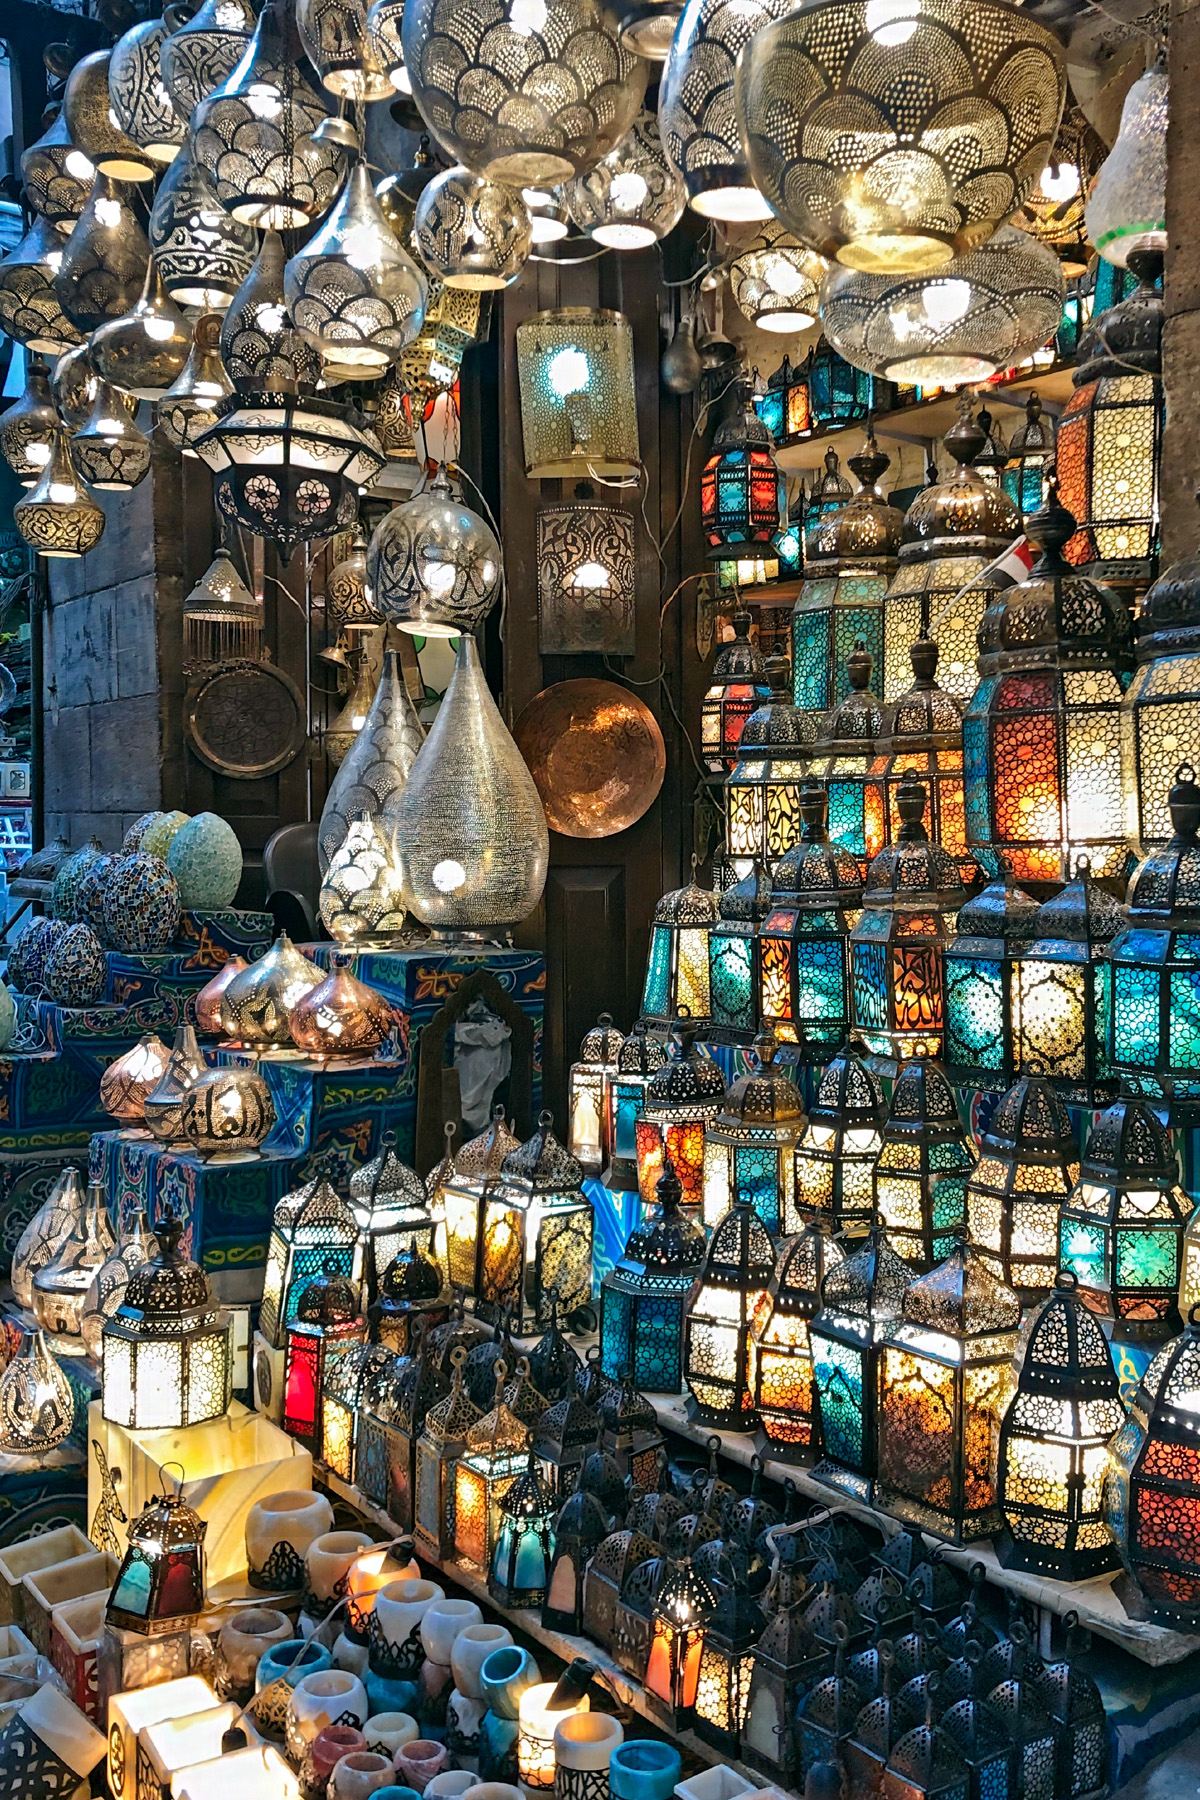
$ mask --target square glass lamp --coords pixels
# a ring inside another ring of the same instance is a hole
[[[178,1254],[182,1228],[174,1214],[169,1214],[155,1227],[160,1251],[132,1273],[121,1305],[104,1324],[102,1336],[103,1369],[102,1406],[104,1419],[133,1430],[194,1426],[221,1416],[228,1408],[232,1391],[232,1325],[229,1315],[219,1308],[201,1267]]]
[[[858,919],[862,896],[862,876],[857,858],[830,842],[827,825],[828,797],[819,784],[809,783],[802,789],[800,805],[802,824],[799,844],[777,864],[770,906],[758,929],[759,1007],[763,1028],[794,1047],[799,1062],[824,1064],[846,1039],[851,1021],[849,935]]]
[[[417,1537],[431,1548],[436,1558],[443,1559],[453,1554],[455,1513],[455,1465],[467,1449],[467,1433],[483,1416],[466,1392],[462,1373],[468,1352],[458,1344],[451,1352],[452,1369],[450,1393],[429,1408],[415,1451],[414,1522]]]
[[[536,1134],[506,1157],[499,1180],[487,1195],[482,1208],[482,1262],[477,1309],[485,1319],[507,1314],[516,1333],[550,1325],[555,1306],[567,1317],[591,1301],[594,1209],[583,1191],[583,1168],[552,1133],[552,1115],[543,1111]]]
[[[705,1132],[703,1175],[703,1223],[713,1230],[737,1200],[748,1202],[774,1237],[790,1229],[794,1219],[794,1149],[806,1122],[800,1091],[787,1072],[774,1064],[778,1046],[772,1036],[757,1037],[753,1052],[758,1066],[732,1084],[722,1110]]]
[[[749,1338],[751,1320],[773,1274],[774,1254],[771,1239],[760,1217],[749,1203],[739,1199],[714,1229],[685,1324],[684,1377],[690,1393],[689,1415],[700,1421],[746,1429],[755,1423],[750,1385]]]
[[[874,1173],[876,1212],[892,1246],[918,1272],[927,1271],[953,1250],[956,1232],[966,1223],[965,1185],[975,1165],[975,1154],[960,1120],[956,1097],[937,1062],[907,1063],[896,1081]]]
[[[1018,958],[1014,999],[1016,1057],[1019,1073],[1044,1076],[1069,1105],[1098,1107],[1115,1096],[1117,1077],[1106,1056],[1113,980],[1107,950],[1124,923],[1123,909],[1115,899],[1088,876],[1084,865],[1083,873],[1042,905],[1034,919],[1031,937]]]
[[[990,1260],[1004,1281],[1027,1303],[1046,1296],[1053,1287],[1058,1268],[1058,1223],[1060,1210],[1073,1191],[1079,1175],[1079,1148],[1066,1107],[1046,1081],[1033,1076],[1022,1078],[1000,1098],[982,1140],[980,1156],[968,1178],[966,1192],[969,1240]]]
[[[609,1089],[618,1068],[618,1059],[624,1043],[624,1034],[614,1027],[611,1014],[602,1013],[595,1027],[586,1033],[581,1043],[579,1056],[568,1072],[568,1148],[589,1174],[598,1174],[612,1154],[608,1134],[610,1120]]]
[[[690,1025],[674,1032],[667,1048],[667,1061],[649,1082],[641,1115],[635,1125],[639,1200],[646,1209],[655,1205],[658,1183],[669,1161],[683,1188],[683,1205],[700,1209],[703,1197],[703,1161],[706,1130],[718,1116],[727,1094],[719,1065],[693,1044],[694,1030]]]
[[[287,1329],[284,1354],[282,1423],[285,1431],[317,1456],[323,1455],[325,1439],[324,1410],[327,1382],[332,1367],[340,1358],[365,1345],[367,1328],[365,1319],[358,1311],[355,1289],[348,1279],[335,1273],[331,1264],[329,1271],[308,1282],[297,1298],[296,1313]]]
[[[385,1271],[397,1256],[416,1244],[421,1251],[436,1252],[438,1219],[430,1208],[424,1184],[419,1176],[396,1156],[394,1148],[395,1133],[386,1131],[379,1155],[352,1171],[349,1184],[350,1205],[363,1242],[363,1269],[368,1302],[373,1302]]]
[[[454,1159],[453,1173],[446,1178],[442,1187],[447,1245],[449,1285],[472,1293],[480,1292],[484,1208],[487,1194],[499,1178],[504,1160],[520,1143],[505,1122],[503,1105],[496,1105],[485,1131],[461,1147]]]
[[[502,1397],[507,1371],[502,1361],[497,1364],[496,1400],[492,1409],[467,1430],[465,1454],[455,1464],[455,1552],[486,1574],[491,1567],[494,1546],[501,1522],[500,1499],[527,1464],[528,1429],[511,1411]]]
[[[801,1460],[811,1456],[819,1440],[809,1323],[821,1307],[821,1293],[827,1271],[844,1261],[844,1251],[821,1224],[811,1223],[784,1243],[765,1296],[760,1300],[751,1326],[750,1357],[753,1373],[752,1398],[759,1421],[760,1444],[765,1453],[782,1460]]]
[[[809,1110],[807,1125],[794,1151],[794,1186],[797,1222],[814,1220],[852,1239],[861,1239],[872,1225],[875,1207],[873,1177],[887,1111],[881,1081],[848,1043],[831,1059],[821,1075],[815,1103]]]
[[[904,1295],[913,1275],[910,1268],[891,1250],[884,1231],[874,1228],[863,1245],[826,1274],[821,1307],[808,1326],[823,1457],[814,1472],[817,1479],[869,1504],[875,1483],[878,1428],[878,1377],[885,1334],[900,1319]]]
[[[682,1187],[669,1162],[657,1185],[658,1213],[632,1231],[623,1256],[601,1281],[601,1368],[612,1382],[628,1377],[638,1386],[657,1392],[677,1393],[681,1390],[684,1325],[693,1285],[705,1259],[706,1235],[700,1222],[682,1211]]]
[[[531,480],[603,478],[620,479],[638,475],[640,460],[634,380],[633,332],[625,315],[613,310],[568,307],[536,313],[517,328],[517,355],[526,474]]]
[[[698,1027],[710,1018],[710,935],[719,917],[719,896],[696,885],[694,877],[685,887],[667,893],[658,901],[651,927],[650,945],[642,998],[642,1017],[651,1028],[667,1028],[684,1018]]]
[[[361,1278],[362,1252],[359,1229],[350,1205],[340,1197],[326,1178],[318,1177],[279,1199],[273,1215],[259,1324],[259,1329],[273,1349],[284,1347],[286,1329],[295,1314],[300,1294],[311,1279],[325,1272],[327,1264],[332,1264],[334,1272],[357,1284]]]
[[[1038,909],[1033,898],[1008,882],[993,882],[959,908],[952,937],[944,949],[944,1062],[949,1080],[956,1086],[1003,1092],[1013,1084],[1017,1068],[1015,987],[1017,958],[1031,938]]]
[[[666,1050],[661,1040],[649,1034],[644,1020],[638,1020],[618,1052],[617,1067],[608,1085],[608,1107],[607,1138],[610,1160],[601,1177],[603,1185],[613,1191],[637,1191],[636,1124],[643,1109],[651,1079],[666,1060]]]

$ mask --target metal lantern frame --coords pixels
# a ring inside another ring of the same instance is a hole
[[[152,1500],[128,1526],[128,1544],[105,1609],[106,1625],[144,1637],[171,1635],[195,1621],[203,1609],[205,1594],[204,1540],[208,1524],[179,1496],[165,1493]]]
[[[733,1205],[748,1202],[773,1238],[792,1230],[795,1224],[793,1151],[806,1123],[802,1096],[793,1078],[775,1062],[778,1047],[773,1037],[759,1036],[753,1050],[757,1065],[730,1086],[723,1108],[705,1131],[702,1184],[702,1214],[705,1227],[714,1231]]]
[[[612,1648],[616,1610],[626,1578],[637,1568],[657,1556],[656,1544],[640,1531],[624,1529],[604,1537],[587,1566],[584,1577],[583,1622],[584,1634],[606,1648]]]
[[[828,1648],[815,1639],[802,1614],[808,1597],[795,1594],[787,1567],[780,1570],[777,1608],[754,1649],[739,1755],[743,1762],[783,1784],[795,1780],[795,1719],[798,1697],[813,1680],[828,1672],[832,1662]]]
[[[778,446],[787,446],[810,435],[811,426],[808,393],[808,360],[795,369],[786,353],[782,362],[768,379],[763,393],[756,395],[755,402],[760,416],[771,432],[774,443]]]
[[[757,858],[751,858],[748,872],[725,889],[719,900],[719,916],[709,936],[710,1041],[748,1043],[757,1029],[760,980],[760,929],[771,903],[771,885],[764,866]]]
[[[799,843],[776,867],[770,908],[757,931],[758,969],[758,1012],[764,1029],[793,1047],[797,1062],[822,1065],[846,1039],[851,1023],[849,937],[862,905],[862,875],[857,857],[830,842],[827,826],[828,797],[819,783],[808,783],[800,792],[801,831]]]
[[[597,1025],[584,1034],[578,1057],[568,1071],[567,1101],[569,1122],[567,1148],[589,1174],[598,1174],[611,1154],[607,1135],[609,1126],[609,1087],[617,1071],[619,1055],[624,1042],[624,1033],[614,1026],[611,1013],[600,1013]]]
[[[565,1498],[578,1485],[586,1460],[598,1441],[601,1428],[599,1415],[595,1408],[577,1394],[570,1394],[547,1408],[534,1428],[533,1448],[547,1477],[555,1486],[560,1498]]]
[[[650,1081],[642,1111],[635,1125],[638,1191],[642,1206],[653,1206],[658,1182],[669,1160],[683,1188],[685,1205],[700,1208],[703,1196],[703,1155],[706,1129],[716,1118],[726,1098],[725,1082],[717,1064],[693,1044],[691,1027],[676,1032],[668,1046],[668,1059]]]
[[[616,1469],[622,1480],[639,1491],[649,1491],[660,1476],[660,1456],[665,1453],[666,1438],[659,1426],[654,1406],[638,1386],[631,1372],[624,1371],[616,1386],[610,1386],[601,1397],[599,1407],[601,1421],[600,1448],[603,1455]]]
[[[164,1427],[179,1430],[224,1416],[232,1394],[232,1319],[218,1305],[203,1269],[178,1253],[184,1228],[172,1212],[155,1223],[158,1253],[133,1271],[120,1306],[104,1323],[102,1334],[102,1417],[132,1432]]]
[[[482,1252],[476,1310],[484,1319],[508,1315],[514,1332],[549,1326],[556,1307],[568,1317],[591,1300],[594,1206],[583,1191],[584,1169],[553,1135],[551,1113],[542,1112],[537,1133],[505,1158],[498,1180],[484,1197],[481,1213]]]
[[[931,1060],[907,1063],[895,1082],[874,1175],[876,1213],[893,1249],[913,1266],[914,1272],[928,1271],[953,1250],[957,1232],[966,1225],[965,1187],[976,1160],[959,1115],[955,1094],[939,1064]]]
[[[729,413],[714,435],[712,449],[701,473],[701,526],[709,561],[718,562],[767,555],[781,523],[783,485],[771,434],[754,407],[748,383],[736,383]]]
[[[621,1259],[602,1278],[600,1296],[600,1368],[613,1382],[628,1377],[638,1386],[657,1392],[678,1393],[682,1388],[684,1327],[693,1286],[706,1258],[706,1235],[701,1223],[681,1211],[683,1189],[669,1162],[656,1186],[659,1214],[631,1232]]]
[[[640,1015],[649,1027],[667,1028],[683,1016],[698,1026],[710,1019],[709,939],[719,915],[719,896],[698,886],[694,878],[683,888],[664,894],[654,910]]]
[[[1107,952],[1125,920],[1122,907],[1087,875],[1085,860],[1082,874],[1040,907],[1033,920],[1031,936],[1017,958],[1013,1001],[1017,1070],[1045,1077],[1066,1102],[1079,1106],[1101,1106],[1116,1094],[1116,1076],[1106,1057],[1111,1017],[1112,976]]]
[[[364,1342],[326,1361],[322,1383],[320,1460],[348,1483],[354,1478],[360,1411],[368,1406],[372,1390],[381,1380],[394,1371],[398,1359],[395,1351],[385,1344]]]
[[[378,1155],[352,1171],[349,1180],[349,1203],[362,1241],[364,1278],[368,1303],[375,1301],[383,1276],[395,1259],[415,1246],[418,1250],[436,1254],[440,1221],[431,1207],[421,1177],[395,1154],[395,1131],[384,1132]]]
[[[948,1077],[956,1087],[1005,1092],[1017,1077],[1015,988],[1017,959],[1033,933],[1038,903],[1022,889],[998,880],[969,898],[957,913],[953,935],[942,953],[945,986],[943,1059]]]
[[[700,1664],[706,1628],[718,1602],[714,1589],[695,1569],[686,1556],[667,1570],[651,1618],[651,1638],[644,1685],[645,1698],[650,1715],[675,1732],[694,1723]]]
[[[684,1379],[689,1391],[688,1413],[695,1421],[747,1429],[756,1423],[750,1384],[749,1351],[750,1325],[774,1271],[774,1251],[767,1228],[749,1203],[739,1198],[714,1228],[685,1323],[684,1352]]]
[[[259,1323],[260,1332],[273,1349],[283,1348],[285,1330],[296,1316],[300,1294],[311,1279],[327,1272],[346,1277],[357,1287],[361,1279],[362,1248],[359,1230],[352,1211],[322,1173],[277,1201],[272,1220]]]
[[[1043,405],[1035,389],[1026,398],[1025,423],[1012,433],[1008,447],[1009,455],[1000,476],[1001,485],[1018,510],[1022,521],[1042,509],[1048,497],[1050,477],[1055,465],[1055,420],[1051,417],[1043,417]]]
[[[451,1380],[420,1342],[414,1354],[383,1365],[363,1397],[355,1453],[354,1478],[357,1485],[385,1512],[403,1534],[413,1531],[416,1517],[415,1486],[417,1447],[429,1410],[451,1392]]]
[[[434,1557],[443,1561],[454,1552],[455,1502],[455,1466],[466,1451],[469,1431],[484,1416],[466,1392],[462,1374],[467,1352],[461,1344],[451,1350],[452,1369],[450,1392],[429,1407],[415,1451],[414,1498],[414,1529],[420,1543],[429,1547]]]
[[[637,1191],[636,1123],[644,1107],[651,1080],[666,1061],[666,1048],[659,1038],[650,1035],[644,1020],[637,1020],[618,1053],[617,1067],[608,1084],[607,1140],[609,1147],[609,1161],[601,1176],[602,1185],[613,1191]]]
[[[716,656],[701,706],[700,731],[702,761],[711,774],[729,775],[736,766],[742,729],[751,713],[770,699],[764,660],[749,636],[752,620],[750,612],[742,608],[732,614],[733,638],[723,645]]]
[[[728,1570],[732,1577],[707,1621],[698,1670],[694,1707],[695,1735],[726,1756],[738,1756],[742,1723],[747,1708],[754,1649],[766,1626],[765,1616],[740,1575],[742,1570],[735,1565]]]
[[[845,1252],[823,1223],[811,1222],[783,1242],[767,1291],[756,1308],[751,1327],[750,1354],[752,1373],[751,1396],[759,1424],[759,1446],[764,1453],[785,1462],[812,1459],[819,1447],[819,1421],[815,1397],[809,1324],[821,1306],[821,1292],[827,1272],[845,1260]]]
[[[1080,1173],[1079,1146],[1066,1108],[1051,1086],[1041,1077],[1021,1077],[999,1100],[982,1138],[979,1157],[966,1185],[967,1226],[971,1243],[995,1266],[1003,1279],[1027,1305],[1041,1299],[1054,1287],[1058,1268],[1058,1223],[1060,1210],[1072,1194]]]
[[[725,781],[726,853],[733,859],[754,858],[774,873],[780,860],[795,847],[800,837],[802,792],[816,735],[815,722],[791,702],[788,664],[786,657],[770,657],[764,669],[771,686],[770,699],[747,717],[739,737],[737,762]]]
[[[526,1467],[506,1489],[499,1501],[500,1521],[488,1569],[488,1595],[504,1608],[542,1608],[548,1596],[555,1545],[554,1522],[559,1504],[557,1495],[544,1478],[532,1453]]]
[[[482,1277],[483,1221],[487,1194],[498,1181],[505,1158],[519,1146],[519,1141],[506,1125],[503,1105],[493,1107],[491,1120],[485,1131],[462,1146],[453,1159],[453,1173],[446,1179],[442,1190],[447,1242],[447,1269],[451,1287],[478,1294]]]
[[[578,1488],[561,1504],[554,1522],[554,1544],[546,1595],[541,1614],[543,1628],[582,1637],[584,1631],[584,1589],[586,1570],[592,1556],[608,1534],[610,1523],[598,1499],[592,1494]]]
[[[826,1274],[821,1307],[808,1324],[822,1453],[813,1478],[868,1505],[872,1498],[876,1473],[879,1368],[884,1336],[901,1315],[904,1294],[912,1278],[912,1269],[893,1252],[882,1229],[873,1228],[862,1245]]]
[[[1132,846],[1145,855],[1164,847],[1174,834],[1170,805],[1171,789],[1181,762],[1200,767],[1200,559],[1192,555],[1175,563],[1147,590],[1139,612],[1135,673],[1124,698],[1122,715],[1123,749],[1128,758],[1130,780],[1127,828]]]
[[[852,1240],[867,1234],[875,1218],[874,1169],[881,1145],[887,1109],[881,1081],[869,1065],[848,1042],[832,1057],[820,1076],[814,1103],[809,1108],[806,1128],[794,1151],[794,1184],[797,1215],[803,1221],[813,1220]]]
[[[887,823],[877,790],[866,778],[885,724],[884,710],[870,687],[874,663],[862,637],[858,639],[846,665],[850,687],[847,698],[827,713],[821,723],[810,769],[810,778],[824,785],[828,798],[828,831],[831,842],[856,856],[864,876],[870,861],[886,843]]]
[[[981,874],[967,845],[963,777],[963,704],[935,681],[939,650],[933,639],[917,639],[910,647],[914,684],[890,707],[879,753],[869,769],[869,779],[881,787],[889,837],[894,841],[900,832],[899,789],[908,776],[918,777],[926,787],[929,803],[929,837],[956,860],[963,886],[973,886]]]
[[[322,1454],[325,1435],[323,1417],[327,1375],[332,1364],[349,1351],[366,1343],[367,1320],[359,1313],[352,1284],[330,1270],[306,1285],[298,1300],[296,1313],[286,1329],[282,1375],[282,1421],[284,1430],[318,1457]]]
[[[505,1404],[502,1397],[507,1371],[502,1360],[497,1364],[495,1405],[467,1430],[467,1449],[455,1464],[455,1493],[454,1536],[456,1556],[462,1557],[485,1573],[491,1568],[492,1555],[500,1523],[500,1499],[527,1465],[529,1432]]]

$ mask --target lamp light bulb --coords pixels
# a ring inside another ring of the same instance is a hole
[[[547,379],[552,390],[558,398],[562,399],[587,390],[590,372],[587,356],[575,346],[566,346],[556,352],[550,361],[547,372]]]
[[[920,0],[868,0],[865,17],[867,30],[878,44],[885,47],[894,47],[907,43],[916,30],[920,11]]]

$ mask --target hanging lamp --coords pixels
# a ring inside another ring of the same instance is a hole
[[[118,38],[112,50],[108,70],[109,95],[116,123],[159,168],[170,164],[178,154],[187,132],[188,119],[177,112],[162,80],[160,55],[171,27],[161,18],[149,18],[133,25]]]
[[[77,558],[86,555],[99,541],[105,529],[105,514],[86,491],[75,467],[67,433],[61,429],[55,433],[51,456],[36,486],[13,506],[13,520],[24,541],[39,554],[51,558]]]
[[[337,98],[362,103],[392,98],[393,87],[376,54],[374,44],[366,28],[366,0],[299,0],[296,10],[296,24],[303,47],[324,88]]]
[[[618,250],[642,249],[666,237],[678,222],[687,201],[683,183],[669,162],[662,145],[657,117],[651,112],[641,111],[622,141],[585,174],[566,184],[563,195],[572,220],[579,230],[607,248]]]
[[[196,159],[189,140],[159,183],[149,218],[149,240],[166,292],[177,305],[223,311],[230,303],[253,266],[258,246],[254,227],[239,222],[221,204],[209,173]]]
[[[1106,146],[1070,94],[1050,159],[1033,189],[1010,222],[1053,250],[1068,279],[1085,275],[1092,250],[1085,223],[1085,204],[1098,170],[1107,153]]]
[[[83,333],[90,334],[100,326],[122,318],[134,308],[141,297],[150,262],[149,243],[135,213],[114,178],[99,169],[87,201],[66,242],[54,281],[56,294],[68,319]]]
[[[255,21],[253,9],[248,0],[203,0],[203,4],[183,25],[169,33],[160,48],[160,66],[165,87],[180,118],[190,122],[195,106],[215,90],[234,71],[249,44]]]
[[[747,164],[743,135],[734,105],[734,78],[739,52],[767,23],[784,15],[787,0],[749,0],[733,9],[720,0],[687,0],[665,60],[659,91],[659,120],[667,156],[684,179],[689,203],[701,216],[732,223],[769,220],[774,210],[759,190]]]
[[[481,627],[501,588],[503,561],[500,546],[488,522],[458,497],[443,465],[438,465],[423,492],[391,509],[373,532],[367,552],[367,579],[370,598],[386,620],[411,633],[437,637],[472,635]]]
[[[121,127],[115,114],[109,89],[110,50],[96,50],[80,58],[73,66],[63,94],[63,117],[72,142],[93,165],[97,172],[122,183],[152,181],[157,171],[156,160],[138,146]]]
[[[1130,253],[1147,250],[1163,253],[1167,248],[1166,207],[1169,86],[1164,46],[1150,69],[1131,87],[1125,97],[1117,139],[1095,178],[1086,203],[1087,234],[1101,256],[1121,268],[1129,265]]]
[[[736,255],[729,267],[730,290],[742,314],[758,329],[782,333],[798,333],[814,323],[819,309],[818,288],[828,266],[823,259],[802,245],[773,218],[764,224],[750,245]]]
[[[52,401],[48,378],[44,368],[34,357],[26,357],[26,376],[24,388],[19,398],[0,415],[0,452],[23,487],[34,487],[51,458],[55,434],[59,427],[59,420]]]
[[[242,578],[227,547],[221,545],[205,573],[185,598],[183,609],[185,659],[189,665],[204,666],[235,658],[257,658],[261,651],[264,611],[262,602],[251,593]]]
[[[138,485],[149,471],[152,451],[150,440],[130,417],[116,392],[108,382],[102,379],[98,383],[95,401],[88,420],[71,438],[71,457],[80,474],[90,487],[103,490],[127,492]]]
[[[519,277],[532,245],[532,228],[524,201],[516,190],[475,174],[460,164],[435,176],[423,189],[415,210],[415,243],[423,264],[449,287],[478,292],[503,290]]]
[[[183,370],[161,397],[157,407],[157,427],[160,437],[186,456],[197,458],[196,442],[203,433],[216,423],[218,402],[231,394],[233,390],[219,353],[221,315],[207,312],[196,319],[192,328],[192,346]]]
[[[65,247],[64,238],[49,220],[38,215],[28,231],[0,263],[0,330],[30,351],[54,357],[83,341],[79,331],[64,311],[55,283]]]
[[[71,141],[61,103],[47,128],[21,154],[21,175],[25,199],[35,212],[63,231],[69,231],[84,206],[95,172],[94,165]]]
[[[103,323],[93,331],[91,342],[92,361],[99,377],[139,399],[158,400],[183,372],[192,343],[192,333],[181,312],[167,294],[153,254],[148,261],[140,298],[128,314]]]

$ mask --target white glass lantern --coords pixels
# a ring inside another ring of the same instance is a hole
[[[132,1430],[190,1427],[220,1417],[228,1408],[232,1390],[232,1320],[218,1307],[201,1267],[178,1254],[182,1227],[172,1214],[155,1226],[160,1251],[132,1273],[121,1304],[102,1330],[102,1410],[104,1419]]]
[[[362,1255],[358,1227],[350,1206],[340,1198],[327,1179],[320,1176],[281,1198],[275,1208],[269,1242],[259,1329],[272,1347],[283,1348],[285,1329],[295,1315],[300,1294],[310,1279],[327,1272],[345,1276],[356,1283],[360,1280]]]

